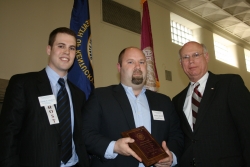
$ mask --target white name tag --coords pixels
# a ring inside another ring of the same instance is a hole
[[[152,110],[153,118],[154,120],[158,120],[162,121],[166,120],[164,118],[163,112],[161,111],[156,111]]]
[[[57,104],[57,103],[56,99],[54,95],[49,95],[45,96],[42,96],[38,97],[40,104],[41,107],[45,106],[54,105],[52,104]]]
[[[59,123],[59,121],[56,110],[55,109],[54,105],[47,105],[49,106],[44,106],[50,123],[50,125],[57,124]]]
[[[54,104],[57,104],[57,102],[54,95],[48,95],[46,96],[42,96],[38,97],[40,105],[40,106],[45,108],[48,118],[48,119],[50,123],[50,125],[57,124],[59,123],[59,121],[56,110],[55,109]]]

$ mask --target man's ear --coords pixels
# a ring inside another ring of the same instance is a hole
[[[49,45],[47,45],[46,51],[49,56],[51,52],[51,46]]]
[[[119,64],[121,63],[117,63],[117,68],[119,73],[120,71],[121,65]]]
[[[209,57],[210,59],[209,54],[210,53],[205,53],[205,58],[208,64],[209,61]]]

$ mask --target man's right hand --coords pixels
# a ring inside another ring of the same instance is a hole
[[[118,140],[115,142],[114,151],[116,153],[127,156],[132,156],[138,160],[138,161],[142,162],[141,158],[129,147],[128,143],[133,143],[134,141],[134,139],[127,137],[126,138],[122,138]]]

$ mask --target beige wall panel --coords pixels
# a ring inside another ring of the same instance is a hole
[[[0,0],[0,45],[1,46],[0,53],[0,78],[8,79],[14,74],[19,73],[23,73],[31,71],[40,70],[47,65],[47,59],[46,48],[49,34],[53,29],[57,27],[64,26],[69,27],[71,11],[73,4],[73,0],[27,0],[23,1],[17,0]]]
[[[64,26],[69,27],[71,12],[73,5],[73,0],[26,0],[25,2],[18,0],[10,0],[6,1],[0,1],[0,43],[1,47],[0,54],[0,78],[5,79],[9,79],[13,74],[40,70],[47,65],[47,60],[46,47],[49,33],[53,29],[60,26]],[[92,37],[94,76],[95,78],[95,86],[100,87],[119,83],[119,76],[116,67],[118,55],[123,48],[130,46],[135,46],[140,47],[140,34],[135,33],[102,21],[102,0],[89,0]],[[158,91],[172,97],[186,87],[189,81],[183,72],[179,63],[178,55],[179,45],[171,43],[170,24],[170,9],[166,5],[160,6],[161,1],[152,0],[148,0],[150,13],[155,55],[156,63],[161,86]],[[246,71],[243,48],[235,45],[234,52],[238,53],[239,68],[230,66],[215,59],[212,32],[204,28],[199,28],[193,32],[198,37],[198,41],[203,42],[208,48],[210,55],[209,70],[215,73],[236,73],[242,76],[249,90],[250,88],[250,73]],[[140,0],[115,0],[120,3],[140,12],[143,10],[140,4]],[[172,71],[172,81],[165,80],[165,70]]]

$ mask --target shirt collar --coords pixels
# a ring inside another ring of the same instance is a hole
[[[45,70],[52,85],[56,85],[58,82],[59,78],[61,78],[52,68],[47,65],[45,69]],[[67,75],[63,76],[65,77],[61,77],[66,81],[67,81]]]
[[[196,82],[191,82],[190,80],[190,84],[193,85],[198,82],[200,85],[200,86],[205,87],[205,85],[207,81],[209,74],[207,71],[204,76],[203,74],[203,77]]]
[[[126,93],[131,95],[135,96],[133,91],[132,87],[127,86],[121,83],[121,84],[123,87]],[[137,97],[138,97],[142,94],[144,94],[146,90],[145,86],[144,85],[140,93]]]
[[[206,84],[209,74],[207,71],[204,76],[196,82],[191,82],[190,80],[190,84],[187,94],[187,96],[191,96],[193,92],[194,87],[196,86],[195,83],[199,82],[200,85],[198,89],[202,91],[199,91],[203,94]]]

